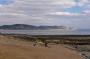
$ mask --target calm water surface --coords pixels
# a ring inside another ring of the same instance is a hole
[[[78,34],[82,35],[86,35],[90,34],[90,31],[71,31],[67,30],[55,29],[51,29],[49,30],[0,30],[1,33],[8,34],[22,34],[35,35],[73,35],[76,34],[74,35]]]

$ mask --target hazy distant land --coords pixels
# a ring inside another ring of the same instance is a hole
[[[48,29],[66,29],[66,27],[64,26],[47,26],[49,25],[45,26],[40,26],[34,25],[22,24],[13,24],[11,25],[4,25],[0,26],[0,29],[4,29],[7,30],[5,29],[12,30],[32,30],[43,29],[41,30]]]

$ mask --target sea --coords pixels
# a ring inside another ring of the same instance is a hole
[[[21,34],[34,35],[90,35],[90,30],[67,30],[59,29],[55,29],[41,30],[6,30],[0,29],[0,33],[7,34]]]

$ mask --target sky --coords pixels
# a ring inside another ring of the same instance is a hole
[[[66,26],[70,27],[79,28],[90,29],[90,0],[0,0],[0,25],[9,24],[23,24],[38,25],[51,25]]]

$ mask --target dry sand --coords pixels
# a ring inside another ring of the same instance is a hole
[[[31,42],[23,41],[16,39],[12,37],[2,36],[0,36],[0,59],[83,59],[81,55],[79,55],[81,54],[73,50],[70,50],[70,49],[63,47],[65,46],[59,45],[55,45],[50,47],[50,48],[42,46],[39,46],[33,47]]]

